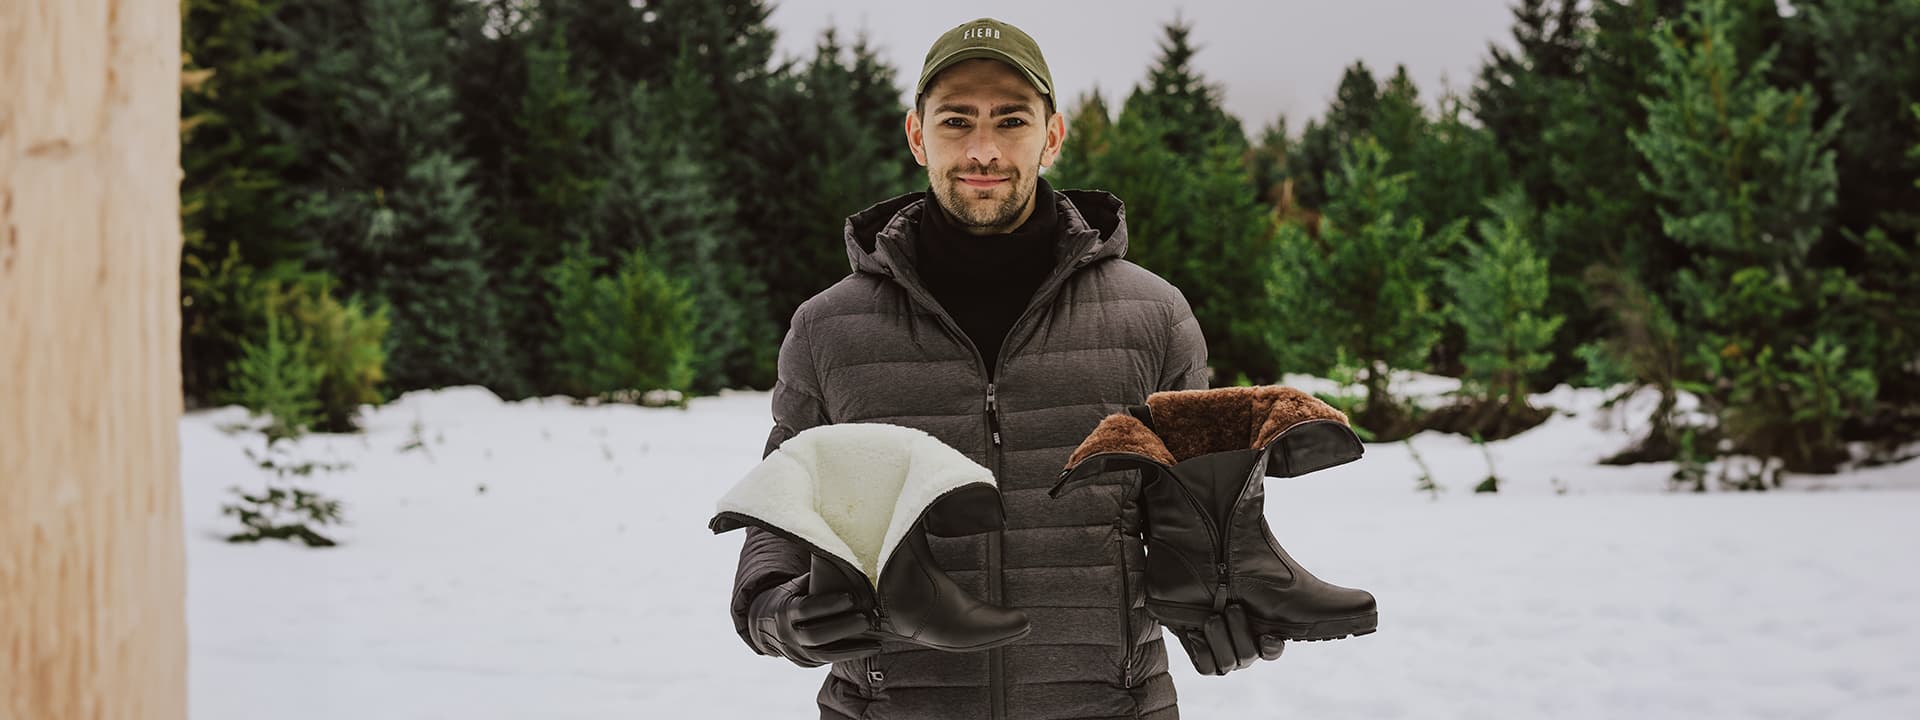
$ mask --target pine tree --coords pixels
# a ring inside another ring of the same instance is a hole
[[[1484,65],[1470,95],[1476,117],[1494,135],[1526,193],[1540,208],[1561,199],[1550,181],[1552,149],[1543,137],[1550,110],[1570,94],[1569,79],[1575,75],[1582,47],[1584,15],[1576,0],[1521,0],[1512,12],[1516,20],[1512,32],[1518,51],[1513,53],[1496,45],[1490,46],[1491,59]]]
[[[1385,441],[1405,432],[1404,412],[1387,392],[1393,370],[1422,367],[1444,320],[1432,296],[1440,280],[1440,259],[1457,240],[1461,225],[1456,223],[1430,230],[1408,212],[1408,175],[1388,173],[1391,159],[1376,140],[1365,136],[1342,155],[1340,172],[1330,178],[1330,199],[1316,237],[1296,222],[1282,226],[1268,272],[1269,315],[1290,320],[1276,325],[1270,349],[1288,371],[1327,373],[1343,362],[1356,364],[1367,396],[1355,420]]]
[[[1115,194],[1126,206],[1129,243],[1128,258],[1168,280],[1184,293],[1208,338],[1210,365],[1219,377],[1266,381],[1277,377],[1278,368],[1265,351],[1269,326],[1280,319],[1261,313],[1263,285],[1259,261],[1270,251],[1272,233],[1265,209],[1248,184],[1245,137],[1239,136],[1239,123],[1218,108],[1215,94],[1189,67],[1191,52],[1185,42],[1186,27],[1177,24],[1166,27],[1167,39],[1147,85],[1136,86],[1110,128],[1103,124],[1104,109],[1075,122],[1090,125],[1087,138],[1071,133],[1051,177],[1058,186],[1101,189]],[[1184,127],[1203,127],[1211,121],[1215,130],[1197,133],[1214,141],[1207,147],[1168,141]],[[1102,106],[1096,97],[1082,103],[1082,114]]]
[[[904,187],[861,188],[857,199],[823,196],[811,186],[809,166],[827,159],[807,133],[791,128],[796,121],[843,123],[875,138],[898,137],[901,106],[891,76],[865,79],[859,105],[826,109],[807,104],[793,61],[774,62],[775,31],[767,21],[772,7],[764,0],[650,0],[642,11],[655,53],[664,58],[686,58],[678,62],[656,62],[644,78],[655,88],[669,87],[672,75],[685,72],[703,89],[712,107],[703,114],[697,130],[705,140],[693,148],[711,166],[717,189],[731,201],[744,249],[737,258],[767,295],[757,306],[762,315],[751,324],[750,365],[730,370],[727,384],[769,388],[773,381],[773,353],[795,306],[847,273],[841,231],[845,216]],[[893,170],[893,178],[903,178],[912,160],[895,145],[892,155],[852,155],[836,159],[850,167]],[[830,273],[801,259],[835,254],[842,260]]]
[[[562,27],[549,18],[537,18],[525,44],[526,84],[513,117],[518,135],[505,160],[507,177],[501,187],[488,243],[494,248],[489,269],[496,281],[510,348],[516,350],[511,381],[502,384],[503,395],[516,396],[553,390],[556,386],[547,361],[556,341],[545,271],[558,262],[567,243],[591,235],[591,212],[606,179],[600,173],[600,159],[590,142],[602,121],[567,49]]]
[[[384,401],[385,395],[380,389],[387,377],[386,368],[390,360],[384,347],[391,325],[387,306],[368,308],[354,299],[343,303],[323,289],[298,298],[292,308],[294,315],[312,336],[317,360],[324,370],[319,390],[323,415],[322,428],[333,433],[358,430],[358,411],[362,405],[376,405]]]
[[[1604,332],[1578,346],[1574,354],[1586,365],[1584,383],[1598,387],[1617,387],[1608,404],[1647,388],[1657,392],[1657,403],[1649,418],[1649,431],[1635,445],[1602,461],[1613,464],[1673,460],[1689,463],[1695,458],[1692,437],[1698,429],[1677,427],[1675,414],[1682,385],[1686,382],[1685,353],[1677,321],[1663,296],[1647,288],[1630,270],[1604,265],[1591,265],[1582,274],[1600,308]]]
[[[457,155],[475,163],[471,177],[477,189],[481,234],[491,254],[498,254],[504,226],[520,182],[512,167],[528,137],[517,125],[528,79],[527,47],[533,40],[530,10],[517,0],[433,0],[433,6],[443,7],[455,65],[459,70],[450,77],[455,97]],[[489,275],[500,283],[505,261],[493,256],[488,264]],[[512,365],[524,360],[515,349]],[[520,368],[510,368],[518,384]],[[511,322],[503,308],[503,323]]]
[[[1920,142],[1920,127],[1904,109],[1920,99],[1920,19],[1920,3],[1877,0],[1824,0],[1794,5],[1805,13],[1793,28],[1816,53],[1814,77],[1827,92],[1832,105],[1822,117],[1844,111],[1845,119],[1836,141],[1838,185],[1842,188],[1835,211],[1840,227],[1858,233],[1877,226],[1892,232],[1920,231],[1920,192],[1910,182],[1920,175],[1920,160],[1903,151]]]
[[[552,0],[536,4],[489,0],[451,9],[465,74],[458,84],[467,151],[478,163],[491,244],[501,248],[492,271],[503,279],[521,368],[537,371],[556,339],[548,326],[546,270],[559,260],[562,247],[583,239],[601,261],[618,266],[637,248],[656,253],[665,272],[687,275],[699,297],[696,338],[699,391],[742,385],[768,386],[780,330],[770,317],[786,318],[763,289],[769,272],[765,250],[793,242],[788,217],[776,223],[761,220],[762,206],[795,194],[794,185],[774,188],[769,169],[790,162],[790,154],[767,153],[769,143],[797,144],[789,134],[765,132],[776,120],[767,7],[757,0],[696,1]],[[537,372],[506,395],[536,391],[542,384]]]
[[[1404,65],[1397,65],[1394,73],[1382,87],[1370,131],[1393,160],[1392,172],[1405,172],[1413,170],[1412,164],[1417,148],[1427,131],[1427,119],[1419,100],[1418,89],[1411,80]]]
[[[1447,94],[1440,98],[1437,112],[1431,121],[1425,123],[1413,146],[1405,167],[1414,174],[1414,183],[1409,192],[1413,212],[1429,227],[1438,227],[1459,219],[1480,220],[1488,215],[1487,202],[1507,180],[1508,172],[1497,144],[1490,132],[1469,122],[1463,101],[1457,95]]]
[[[1920,25],[1920,3],[1867,0],[1828,0],[1794,4],[1801,13],[1790,26],[1788,35],[1807,51],[1801,76],[1814,83],[1825,99],[1817,119],[1840,115],[1844,122],[1835,140],[1838,192],[1834,228],[1814,247],[1813,262],[1838,265],[1862,286],[1859,308],[1835,320],[1852,340],[1848,349],[1870,362],[1880,383],[1881,411],[1875,419],[1875,434],[1909,438],[1914,432],[1911,421],[1902,429],[1900,417],[1920,417],[1920,372],[1910,360],[1920,354],[1920,183],[1920,155],[1906,150],[1920,144],[1920,121],[1906,110],[1920,99],[1920,43],[1913,38]]]
[[[687,388],[693,379],[693,306],[684,283],[673,279],[647,259],[645,250],[633,250],[610,274],[602,271],[609,263],[596,256],[584,240],[568,247],[561,260],[547,270],[548,302],[555,309],[556,341],[550,352],[553,364],[550,372],[557,389],[575,397],[603,397],[622,391]]]
[[[1920,412],[1920,365],[1912,361],[1920,355],[1920,271],[1920,227],[1902,236],[1876,227],[1862,233],[1845,232],[1846,239],[1857,247],[1861,259],[1847,269],[1847,279],[1858,292],[1847,298],[1844,310],[1822,319],[1825,328],[1846,339],[1847,350],[1869,366],[1878,386],[1876,413],[1861,424],[1859,436],[1847,439],[1875,440],[1895,446],[1914,436]],[[1920,129],[1920,102],[1910,106],[1910,122]],[[1905,154],[1920,160],[1920,139]],[[1909,183],[1920,190],[1920,176]]]
[[[1113,118],[1102,93],[1096,88],[1090,92],[1079,97],[1068,114],[1068,132],[1063,146],[1054,163],[1044,174],[1057,189],[1081,188],[1096,180],[1097,162],[1111,150]]]
[[[1652,29],[1664,21],[1662,3],[1648,0],[1602,0],[1591,5],[1592,31],[1581,47],[1580,74],[1570,82],[1579,90],[1559,96],[1549,112],[1544,138],[1556,151],[1550,162],[1553,201],[1536,205],[1545,209],[1541,248],[1558,271],[1551,280],[1549,310],[1567,317],[1567,332],[1558,334],[1553,353],[1556,359],[1545,376],[1549,383],[1574,378],[1581,368],[1574,347],[1599,335],[1613,320],[1604,315],[1608,307],[1640,307],[1628,298],[1602,298],[1596,292],[1601,288],[1645,288],[1662,295],[1670,289],[1670,269],[1683,261],[1679,246],[1661,233],[1654,200],[1637,179],[1649,170],[1643,156],[1625,141],[1629,133],[1645,130],[1646,113],[1638,98],[1651,90],[1650,72],[1658,64]],[[1587,283],[1582,279],[1594,266],[1629,273],[1633,283]]]
[[[782,329],[799,303],[850,273],[844,237],[845,218],[883,199],[927,186],[926,175],[906,151],[899,128],[907,108],[901,101],[894,74],[864,36],[847,44],[831,29],[818,37],[812,57],[803,65],[789,68],[772,80],[772,113],[781,129],[778,133],[761,133],[770,142],[764,147],[756,187],[771,187],[754,200],[757,221],[773,223],[754,236],[756,259],[778,317],[767,317],[769,327]],[[758,213],[777,213],[778,221]]]
[[[1653,170],[1642,182],[1661,200],[1662,229],[1690,252],[1693,263],[1676,274],[1680,330],[1695,387],[1705,392],[1724,432],[1743,451],[1801,470],[1829,466],[1840,453],[1836,437],[1841,421],[1860,412],[1877,391],[1859,356],[1849,357],[1843,337],[1819,321],[1856,289],[1840,271],[1809,265],[1808,256],[1827,221],[1835,196],[1834,154],[1829,148],[1838,126],[1814,124],[1816,102],[1810,87],[1786,91],[1767,84],[1773,52],[1745,64],[1737,54],[1738,26],[1725,0],[1693,3],[1682,23],[1662,28],[1658,36],[1660,59],[1654,93],[1646,98],[1648,129],[1631,137]]]
[[[608,183],[595,211],[598,221],[593,240],[596,257],[618,259],[643,250],[665,273],[688,283],[694,318],[690,352],[694,391],[711,392],[750,376],[753,368],[763,361],[771,331],[761,311],[766,292],[743,259],[746,243],[735,223],[733,198],[721,189],[703,136],[688,130],[699,126],[701,111],[710,106],[705,87],[685,65],[668,86],[657,90],[642,83],[630,92],[627,103],[609,116],[611,139]]]
[[[264,431],[270,445],[279,439],[299,436],[320,420],[319,388],[324,376],[324,368],[311,357],[311,342],[292,328],[293,324],[278,308],[267,307],[263,318],[266,331],[259,343],[242,339],[239,354],[226,371],[232,380],[232,388],[223,398],[248,409],[255,416],[265,415],[270,420]]]
[[[1288,173],[1295,181],[1295,198],[1306,208],[1319,209],[1325,207],[1329,200],[1327,192],[1328,174],[1338,172],[1339,156],[1362,137],[1371,135],[1380,103],[1380,86],[1364,62],[1357,61],[1344,71],[1334,99],[1322,121],[1309,121],[1304,129],[1296,152],[1289,157]]]
[[[684,43],[664,30],[660,11],[652,6],[672,3],[636,2],[632,0],[540,0],[539,6],[546,18],[564,34],[571,61],[581,83],[596,100],[617,103],[639,83],[665,84]]]
[[[1509,434],[1501,421],[1528,413],[1529,377],[1545,368],[1550,358],[1546,351],[1563,318],[1544,314],[1549,274],[1548,262],[1534,247],[1538,231],[1529,201],[1516,187],[1487,202],[1494,217],[1478,222],[1478,242],[1467,242],[1464,258],[1445,267],[1444,281],[1453,298],[1449,314],[1465,329],[1466,351],[1463,359],[1468,383],[1477,389],[1482,402],[1492,411],[1475,423],[1477,431],[1494,440]]]
[[[327,159],[320,181],[301,205],[325,248],[320,264],[341,282],[341,292],[387,304],[392,317],[385,373],[398,390],[461,384],[495,384],[505,379],[506,338],[490,288],[486,249],[476,228],[481,217],[470,162],[457,156],[457,115],[449,79],[454,72],[447,36],[436,26],[426,7],[410,0],[368,0],[355,20],[364,24],[339,36],[349,44],[311,66],[309,92],[331,99],[324,116],[315,118],[316,152]]]
[[[1394,75],[1383,85],[1370,132],[1393,159],[1388,171],[1412,173],[1409,191],[1410,211],[1429,227],[1439,227],[1457,220],[1477,221],[1487,216],[1486,200],[1500,188],[1506,174],[1502,156],[1490,132],[1466,122],[1463,100],[1450,92],[1439,97],[1438,112],[1430,117],[1404,66],[1397,66]]]
[[[1352,65],[1345,69],[1334,100],[1330,105],[1327,114],[1326,125],[1335,131],[1334,139],[1337,145],[1343,148],[1358,140],[1362,134],[1372,134],[1374,121],[1378,118],[1381,99],[1380,85],[1370,69],[1361,61],[1356,60]]]
[[[1144,264],[1155,262],[1155,245],[1143,246],[1133,239],[1162,227],[1182,211],[1171,201],[1182,184],[1176,175],[1182,167],[1179,159],[1157,140],[1157,130],[1140,130],[1143,119],[1124,110],[1110,123],[1105,116],[1106,108],[1098,93],[1081,100],[1058,161],[1048,172],[1049,182],[1060,188],[1098,189],[1113,193],[1125,203],[1130,236],[1129,259]],[[1147,172],[1146,167],[1161,166],[1160,173]],[[1074,132],[1082,127],[1089,131],[1084,137]]]
[[[1289,213],[1293,206],[1293,194],[1287,167],[1294,143],[1288,133],[1286,117],[1277,118],[1262,129],[1257,141],[1250,149],[1248,155],[1248,175],[1257,198],[1283,215]]]
[[[1159,44],[1159,55],[1145,82],[1134,90],[1125,103],[1126,107],[1155,123],[1162,130],[1158,142],[1177,156],[1192,161],[1201,161],[1217,147],[1224,144],[1237,152],[1246,149],[1246,139],[1240,122],[1223,110],[1220,88],[1204,79],[1191,64],[1198,50],[1190,41],[1192,26],[1179,19],[1163,26],[1164,37]]]
[[[269,0],[189,0],[183,6],[182,45],[192,83],[182,93],[181,211],[184,241],[181,259],[182,382],[189,404],[212,401],[228,386],[227,370],[240,356],[243,341],[258,341],[267,330],[259,304],[261,283],[297,279],[316,250],[312,241],[300,231],[285,175],[300,153],[297,135],[289,129],[286,97],[296,84],[291,52],[272,29],[279,5]]]

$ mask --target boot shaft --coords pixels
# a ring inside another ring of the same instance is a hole
[[[1149,541],[1149,596],[1163,601],[1220,607],[1235,597],[1256,593],[1261,586],[1292,585],[1295,569],[1282,559],[1264,520],[1264,472],[1268,453],[1260,449],[1207,454],[1178,463],[1146,482],[1143,491]]]
[[[878,579],[870,585],[865,577],[853,577],[844,563],[819,555],[814,556],[809,583],[809,594],[844,592],[853,595],[855,608],[868,613],[873,621],[872,630],[863,636],[904,641],[944,651],[974,651],[1000,646],[1026,636],[1031,625],[1023,612],[985,603],[967,592],[936,564],[922,527],[916,526],[908,532],[881,568]]]

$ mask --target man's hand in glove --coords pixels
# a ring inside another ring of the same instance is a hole
[[[880,650],[879,640],[854,637],[872,627],[872,621],[868,613],[854,609],[852,597],[844,592],[813,596],[806,594],[810,575],[804,574],[778,586],[768,589],[755,598],[749,610],[754,648],[762,654],[782,656],[803,667],[811,667],[877,654]]]
[[[1280,657],[1284,649],[1284,639],[1273,635],[1257,636],[1251,631],[1244,609],[1237,604],[1230,604],[1221,612],[1211,616],[1203,628],[1171,628],[1180,639],[1195,667],[1196,671],[1204,675],[1223,675],[1234,670],[1249,667],[1258,659],[1272,660]]]

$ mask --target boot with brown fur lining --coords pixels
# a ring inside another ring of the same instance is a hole
[[[1075,451],[1052,492],[1053,497],[1091,483],[1101,472],[1140,469],[1148,539],[1147,610],[1175,632],[1196,631],[1230,604],[1242,605],[1256,634],[1296,640],[1329,640],[1371,633],[1377,629],[1377,605],[1371,593],[1325,583],[1300,566],[1272,537],[1263,513],[1263,477],[1292,477],[1357,460],[1364,449],[1342,413],[1308,394],[1280,385],[1153,393],[1145,404],[1105,418]]]

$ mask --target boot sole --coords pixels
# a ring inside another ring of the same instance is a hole
[[[1290,641],[1329,641],[1370,634],[1377,630],[1378,613],[1377,611],[1352,616],[1326,619],[1304,623],[1292,623],[1266,620],[1249,615],[1250,627],[1257,636],[1277,636]],[[1215,613],[1211,606],[1199,606],[1148,602],[1147,607],[1149,613],[1163,624],[1173,628],[1200,629]]]
[[[1285,632],[1274,632],[1290,640],[1311,642],[1336,640],[1370,634],[1377,631],[1377,612],[1358,616],[1321,621],[1305,625],[1296,635],[1290,635]],[[1256,629],[1263,623],[1255,622]]]

